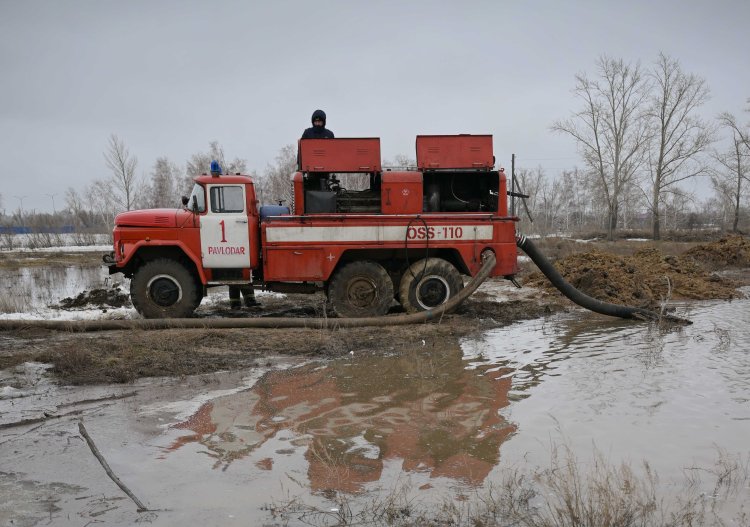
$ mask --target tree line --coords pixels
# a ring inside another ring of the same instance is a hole
[[[703,119],[698,112],[711,93],[705,79],[684,70],[676,59],[661,53],[650,67],[605,56],[598,58],[593,73],[581,73],[575,76],[574,94],[580,103],[569,117],[555,121],[550,129],[574,139],[584,163],[580,175],[577,170],[568,176],[585,187],[590,196],[586,204],[594,215],[603,216],[608,239],[613,240],[618,226],[626,222],[633,210],[645,210],[650,218],[651,238],[658,241],[670,208],[682,208],[692,198],[679,184],[700,176],[709,177],[715,194],[712,205],[732,215],[732,231],[738,232],[742,205],[747,206],[748,161],[750,157],[750,125],[741,126],[734,115],[727,112],[712,120]],[[714,148],[721,132],[729,132],[731,143],[728,149]],[[567,202],[568,209],[581,205],[580,196]],[[552,190],[541,185],[542,198]],[[576,213],[583,214],[585,207]]]

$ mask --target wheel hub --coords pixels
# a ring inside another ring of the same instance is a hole
[[[148,282],[147,287],[150,299],[157,305],[161,307],[168,307],[173,305],[180,301],[182,297],[182,290],[179,283],[172,277],[168,275],[157,275]]]
[[[356,307],[363,308],[370,306],[377,300],[377,286],[373,281],[363,277],[358,277],[351,280],[347,288],[347,297],[350,303]]]
[[[432,275],[422,278],[418,283],[416,289],[416,298],[417,302],[423,309],[427,310],[432,309],[446,302],[450,296],[450,287],[446,279],[440,276]]]

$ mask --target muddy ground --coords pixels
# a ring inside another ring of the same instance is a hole
[[[0,333],[0,370],[30,361],[54,364],[52,371],[64,383],[77,384],[127,382],[146,376],[186,375],[216,371],[241,369],[265,364],[264,357],[281,354],[316,357],[332,357],[349,353],[407,351],[423,347],[455,348],[459,338],[479,331],[525,319],[538,317],[560,308],[551,303],[540,303],[532,299],[520,299],[511,303],[499,303],[489,298],[490,293],[484,292],[475,300],[468,301],[457,313],[446,316],[438,323],[407,326],[330,329],[180,329],[156,331],[116,331],[82,334],[29,329],[22,331]],[[290,295],[282,299],[272,299],[260,307],[245,310],[239,314],[226,309],[225,316],[258,316],[265,310],[270,310],[276,316],[318,316],[316,303],[322,302],[322,297],[303,295]]]
[[[353,352],[406,352],[413,348],[436,348],[455,347],[460,338],[496,327],[576,307],[554,290],[529,261],[523,261],[520,278],[526,287],[519,291],[503,280],[490,280],[455,312],[436,323],[408,326],[328,330],[306,329],[245,329],[227,330],[189,329],[153,331],[115,331],[85,334],[35,329],[0,333],[0,370],[31,361],[53,364],[52,372],[61,382],[71,384],[124,383],[146,376],[185,375],[224,370],[236,370],[264,364],[268,355],[335,356]],[[548,239],[536,242],[569,282],[590,296],[613,303],[654,308],[664,303],[678,300],[729,299],[738,297],[737,287],[750,283],[750,240],[735,236],[704,243],[688,242],[604,242],[584,243],[558,239]],[[220,315],[249,317],[268,316],[319,317],[326,312],[322,296],[315,294],[263,299],[262,305],[235,312],[221,306],[217,308]],[[107,305],[108,297],[97,292],[79,295],[71,305],[80,305],[90,300],[97,305]],[[123,296],[114,295],[111,300],[121,305]]]
[[[654,244],[643,244],[639,247],[635,246],[632,254],[618,254],[596,247],[588,251],[567,254],[556,261],[555,265],[566,280],[579,290],[594,298],[612,303],[654,309],[671,300],[733,299],[738,295],[736,288],[743,284],[741,279],[732,279],[725,271],[750,267],[750,243],[746,237],[730,236],[711,243],[693,245],[680,254],[662,252],[664,248]],[[534,271],[528,277],[525,284],[557,294],[554,288],[540,272]],[[674,243],[666,247],[674,250]]]

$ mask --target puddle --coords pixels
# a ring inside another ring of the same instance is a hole
[[[552,445],[564,444],[586,461],[595,447],[614,463],[648,461],[665,482],[681,481],[686,467],[713,467],[718,449],[747,456],[746,438],[750,436],[750,301],[739,300],[686,307],[695,325],[669,330],[577,312],[513,325],[464,342],[459,350],[381,356],[359,356],[267,374],[251,389],[209,401],[191,416],[174,424],[167,435],[173,435],[160,459],[173,466],[177,459],[196,464],[195,470],[212,473],[212,482],[232,496],[232,484],[217,475],[232,473],[251,482],[264,481],[262,488],[247,482],[270,503],[298,498],[324,508],[327,497],[343,492],[366,501],[407,481],[420,500],[439,502],[446,496],[464,495],[497,482],[506,468],[547,466]]]
[[[296,501],[331,511],[333,495],[348,495],[352,509],[365,508],[375,496],[385,496],[399,485],[408,485],[417,504],[440,504],[445,498],[460,499],[500,481],[505,469],[548,466],[551,445],[563,443],[582,459],[589,460],[594,446],[612,463],[649,461],[666,487],[682,480],[686,467],[713,467],[718,449],[747,456],[750,433],[750,299],[680,306],[694,325],[663,331],[649,324],[615,320],[578,311],[496,329],[440,353],[429,348],[409,353],[354,354],[334,360],[283,367],[271,371],[237,372],[136,384],[137,396],[90,407],[84,415],[88,429],[112,467],[140,499],[157,509],[158,525],[217,524],[227,525],[274,524],[267,506]],[[107,508],[96,519],[111,525],[131,525],[137,517],[131,503],[107,501],[104,506],[92,500],[122,496],[102,472],[77,433],[75,421],[60,419],[42,426],[29,444],[20,431],[0,431],[0,453],[6,474],[15,475],[1,484],[16,489],[21,481],[84,488],[54,503],[54,525],[80,525]],[[0,405],[19,404],[18,399],[5,399]]]

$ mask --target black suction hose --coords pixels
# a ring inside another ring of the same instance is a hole
[[[524,251],[550,281],[562,294],[575,303],[589,310],[605,315],[627,319],[654,320],[665,320],[685,324],[692,324],[689,320],[667,315],[661,315],[653,311],[642,308],[625,306],[604,302],[591,297],[578,290],[565,280],[552,264],[526,236],[520,234],[516,239],[517,246]]]

